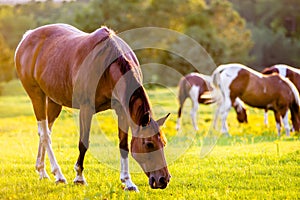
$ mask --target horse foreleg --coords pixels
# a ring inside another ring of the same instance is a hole
[[[74,180],[74,183],[79,184],[87,184],[83,174],[83,169],[84,169],[83,165],[85,154],[89,146],[89,138],[91,123],[92,117],[94,112],[93,108],[89,105],[84,105],[80,106],[80,114],[79,118],[80,122],[80,130],[79,149],[79,156],[75,165],[76,176]]]
[[[129,151],[128,144],[128,131],[129,127],[124,113],[118,113],[118,121],[119,141],[119,145],[121,157],[121,161],[120,162],[121,166],[120,179],[123,184],[125,184],[125,188],[123,189],[127,190],[138,191],[138,187],[132,182],[129,171],[129,164],[128,155]]]
[[[221,130],[222,133],[227,133],[225,134],[229,135],[228,130],[228,126],[226,121],[231,107],[231,103],[230,99],[225,99],[225,100],[221,105],[220,109],[221,121],[222,125]]]
[[[192,122],[193,126],[196,131],[198,130],[197,121],[197,114],[198,106],[198,102],[194,102],[192,107],[191,111],[190,115],[191,113]]]
[[[282,119],[284,120],[282,120],[285,128],[286,134],[286,136],[290,136],[290,126],[288,122],[288,111],[286,111],[286,112]]]
[[[265,109],[264,112],[264,123],[267,127],[268,125],[268,109]]]

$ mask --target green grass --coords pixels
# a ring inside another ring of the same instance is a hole
[[[203,151],[209,151],[214,143],[206,134],[210,129],[212,117],[213,107],[200,105],[198,113],[198,125],[200,129],[196,134],[193,130],[189,114],[191,105],[188,100],[183,111],[182,132],[176,132],[175,128],[177,107],[176,88],[166,89],[162,88],[149,90],[148,93],[151,100],[156,118],[163,117],[168,111],[172,114],[163,129],[168,139],[166,154],[169,165],[169,170],[172,176],[169,186],[164,190],[153,190],[149,187],[147,178],[141,171],[135,161],[131,158],[132,179],[139,188],[139,193],[123,191],[119,178],[119,161],[116,116],[113,111],[108,111],[98,114],[94,117],[91,138],[91,147],[87,153],[85,160],[85,175],[89,186],[79,186],[72,183],[75,176],[73,167],[78,155],[78,128],[76,118],[78,111],[70,109],[64,109],[53,127],[52,144],[56,157],[68,182],[66,185],[62,184],[56,185],[51,174],[51,180],[39,180],[38,175],[35,171],[35,163],[38,145],[38,139],[36,123],[30,101],[17,80],[5,85],[3,94],[0,98],[0,160],[1,166],[0,173],[0,199],[297,199],[300,195],[300,142],[298,136],[277,138],[273,116],[270,112],[269,127],[263,126],[263,111],[249,108],[249,124],[240,125],[235,118],[235,113],[231,111],[228,119],[230,132],[232,137],[220,137],[210,154],[202,159]],[[100,136],[106,140],[101,149],[98,145]],[[50,163],[46,156],[46,168],[50,176]]]

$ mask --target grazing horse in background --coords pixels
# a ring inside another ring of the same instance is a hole
[[[109,109],[114,109],[118,116],[119,145],[121,156],[121,170],[120,179],[125,185],[125,189],[138,191],[137,187],[131,180],[129,171],[128,154],[128,130],[130,126],[132,132],[131,147],[132,156],[138,162],[149,179],[149,185],[153,188],[159,188],[163,189],[168,185],[170,176],[164,154],[165,138],[159,127],[163,124],[167,117],[154,122],[148,97],[142,85],[142,76],[139,63],[134,53],[126,43],[111,30],[105,27],[100,28],[92,33],[86,33],[66,24],[51,24],[26,32],[18,46],[15,53],[15,63],[18,75],[26,91],[31,99],[38,126],[38,133],[40,137],[36,166],[41,179],[48,178],[44,162],[46,151],[50,160],[52,173],[56,176],[56,182],[67,182],[56,160],[51,144],[51,129],[55,120],[59,115],[63,106],[79,109],[80,132],[79,143],[79,156],[74,168],[77,173],[74,183],[86,184],[83,174],[83,163],[86,152],[89,146],[89,137],[92,117],[96,113]]]
[[[216,125],[217,116],[221,115],[222,125],[222,132],[228,132],[226,121],[227,116],[231,106],[237,97],[250,106],[263,109],[269,109],[274,111],[278,135],[280,135],[281,125],[281,119],[282,117],[287,136],[290,130],[288,122],[288,109],[290,109],[292,117],[292,121],[295,131],[299,131],[300,125],[300,116],[299,107],[300,103],[299,96],[297,89],[289,80],[278,75],[264,75],[240,64],[227,64],[225,65],[220,65],[213,73],[212,77],[214,86],[223,94],[223,98],[218,107],[214,121],[214,125]]]
[[[284,77],[288,78],[296,87],[299,93],[300,93],[300,70],[287,65],[281,64],[276,64],[278,65],[274,65],[268,68],[266,68],[260,73],[266,74],[270,74],[275,73],[279,74]],[[267,126],[268,122],[267,109],[265,111],[265,117],[264,115],[265,120],[264,121]]]
[[[178,97],[179,103],[178,116],[176,128],[178,131],[180,128],[180,124],[182,108],[184,103],[187,98],[190,98],[192,102],[192,108],[190,114],[192,119],[192,123],[195,130],[198,130],[196,117],[199,104],[208,104],[213,103],[218,100],[212,96],[213,90],[211,86],[211,77],[201,74],[193,72],[181,78],[178,85],[179,89]],[[247,116],[245,108],[243,107],[243,103],[238,97],[233,105],[237,113],[237,118],[240,123],[247,122]],[[209,97],[206,96],[209,95]]]
[[[213,102],[211,101],[206,99],[202,99],[201,96],[203,93],[212,90],[212,89],[209,82],[204,79],[204,75],[197,73],[191,73],[181,78],[178,85],[179,86],[179,90],[178,97],[179,103],[178,116],[176,128],[178,131],[180,128],[180,121],[183,104],[188,97],[191,99],[192,103],[192,108],[190,114],[191,114],[192,122],[193,126],[195,130],[198,130],[196,119],[197,112],[199,103],[205,104],[209,104]]]

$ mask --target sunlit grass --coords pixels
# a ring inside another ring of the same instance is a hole
[[[238,124],[235,113],[231,110],[228,120],[231,137],[220,136],[216,145],[208,156],[201,158],[201,147],[206,144],[206,133],[210,130],[213,113],[213,107],[200,105],[198,113],[198,121],[199,131],[195,132],[192,127],[189,112],[191,104],[188,99],[183,110],[182,125],[182,131],[178,133],[175,129],[177,111],[176,88],[172,88],[173,91],[163,88],[157,88],[148,91],[153,107],[154,114],[156,119],[170,112],[171,116],[163,128],[168,140],[166,152],[170,172],[172,176],[169,186],[164,190],[153,190],[149,187],[147,178],[131,157],[132,179],[139,188],[139,193],[123,191],[121,182],[119,180],[119,155],[116,116],[113,111],[107,111],[96,115],[93,120],[91,138],[91,147],[87,153],[85,160],[85,175],[89,186],[79,186],[72,183],[75,173],[73,168],[78,155],[78,124],[77,119],[78,111],[70,109],[64,109],[53,127],[52,138],[52,144],[55,154],[64,174],[68,181],[66,185],[54,183],[54,178],[50,173],[50,163],[46,156],[46,168],[52,180],[39,180],[38,175],[35,171],[35,165],[38,143],[37,127],[30,100],[24,93],[18,94],[8,93],[0,98],[0,173],[0,199],[297,199],[300,195],[300,145],[299,136],[285,137],[277,137],[273,114],[269,112],[269,126],[265,127],[263,123],[263,111],[248,108],[249,118],[249,124]],[[99,140],[104,138],[106,146]],[[96,146],[99,142],[103,147]],[[19,87],[17,83],[12,87]]]

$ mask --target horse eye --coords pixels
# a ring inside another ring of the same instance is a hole
[[[153,149],[154,147],[154,146],[153,142],[148,142],[147,141],[146,146],[148,149]]]

